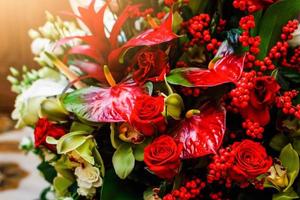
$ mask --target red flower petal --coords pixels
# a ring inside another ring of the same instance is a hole
[[[181,68],[172,70],[170,74],[167,79],[171,84],[175,84],[184,86],[189,87],[210,87],[220,85],[225,83],[234,82],[238,81],[242,73],[244,64],[244,57],[234,55],[233,53],[229,55],[225,56],[217,61],[212,69],[188,68]]]
[[[63,99],[63,102],[67,110],[74,113],[80,117],[89,121],[100,122],[117,122],[128,121],[130,115],[135,103],[135,99],[139,96],[145,92],[141,88],[131,81],[130,81],[123,83],[107,88],[90,87],[75,91],[66,95]]]
[[[174,134],[176,139],[183,144],[183,151],[181,155],[182,159],[196,158],[210,154],[216,152],[222,143],[226,125],[225,122],[226,112],[224,108],[219,106],[219,107],[211,104],[207,104],[201,109],[201,113],[199,115],[195,115],[190,118],[183,120],[175,130]]]
[[[134,38],[133,38],[127,42],[121,47],[112,51],[109,56],[108,61],[109,59],[109,66],[112,71],[114,71],[114,69],[119,70],[121,65],[119,61],[120,61],[120,59],[126,51],[130,48],[132,48],[142,46],[151,46],[158,45],[162,43],[169,42],[179,37],[172,31],[172,29],[173,15],[170,13],[169,17],[158,27],[154,29],[150,29],[146,31]]]
[[[113,50],[114,49],[118,47],[118,41],[117,39],[124,24],[130,16],[130,15],[138,10],[141,5],[142,4],[139,4],[135,5],[130,5],[126,7],[118,17],[118,18],[114,25],[110,34],[110,36],[109,40],[111,44]]]
[[[265,108],[258,110],[260,109],[256,109],[250,105],[245,108],[241,109],[240,112],[244,119],[250,119],[252,121],[257,122],[262,126],[264,126],[268,124],[270,120],[270,117],[269,108],[267,105]]]

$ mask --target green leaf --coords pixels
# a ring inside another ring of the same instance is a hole
[[[272,71],[271,76],[276,80],[277,80],[278,72],[279,71],[277,67],[276,69]]]
[[[143,198],[143,193],[144,189],[143,184],[134,182],[127,179],[128,180],[120,180],[116,175],[113,170],[108,170],[104,178],[104,182],[102,187],[101,196],[100,200],[142,200]]]
[[[43,162],[37,166],[38,169],[43,175],[46,180],[47,181],[52,184],[54,179],[57,175],[57,173],[55,169],[52,165],[49,164],[49,162]]]
[[[272,200],[286,200],[295,199],[299,199],[299,197],[297,193],[291,188],[289,190],[285,192],[281,192],[273,195]]]
[[[94,128],[88,125],[75,121],[74,121],[71,126],[70,131],[70,132],[74,132],[81,131],[88,133],[92,133],[94,130]]]
[[[297,138],[293,139],[293,146],[294,150],[298,153],[299,156],[300,154],[300,138]]]
[[[67,179],[63,177],[57,176],[59,177],[55,177],[53,184],[55,190],[59,197],[60,196],[65,196],[68,192],[68,187],[72,185],[73,182],[68,179]]]
[[[58,139],[57,141],[54,137],[48,136],[46,138],[46,143],[54,145],[57,145],[58,141]]]
[[[47,117],[49,120],[56,121],[64,121],[68,119],[69,114],[64,108],[58,98],[50,98],[49,99],[45,99],[42,103],[41,101],[41,114],[43,117]]]
[[[286,24],[288,20],[292,19],[298,15],[300,11],[300,0],[280,0],[282,1],[278,1],[270,6],[266,11],[261,20],[261,22],[259,28],[259,36],[261,37],[261,41],[260,52],[258,56],[259,59],[263,59],[267,54],[268,50],[273,46],[274,46],[280,37],[282,26]]]
[[[87,140],[75,150],[80,156],[82,158],[86,161],[90,163],[92,165],[96,164],[95,163],[94,157],[93,156],[92,151],[95,145],[93,140],[89,139],[90,140]]]
[[[58,174],[59,174],[65,178],[70,180],[71,181],[75,181],[75,177],[74,175],[73,168],[75,167],[74,163],[71,162],[66,155],[62,155],[60,159],[55,162],[54,167]]]
[[[253,13],[253,15],[255,19],[255,24],[256,24],[255,28],[250,30],[251,36],[256,36],[258,31],[259,24],[262,17],[263,11],[264,10],[258,10],[260,11],[255,11],[257,12]]]
[[[281,133],[279,134],[274,135],[270,142],[270,147],[277,151],[281,151],[281,149],[285,147],[289,142],[289,138],[285,135]]]
[[[203,12],[207,6],[210,1],[208,0],[190,0],[189,3],[189,7],[192,9],[193,13],[194,14]]]
[[[44,189],[43,190],[40,195],[40,200],[48,200],[47,196],[49,192],[50,194],[51,192],[51,187],[48,187]]]
[[[172,118],[176,120],[180,120],[181,113],[184,108],[184,104],[182,99],[180,95],[175,93],[174,93],[165,98],[165,109],[163,113],[164,114],[167,116],[171,116]]]
[[[149,81],[149,83],[148,81],[145,85],[145,87],[149,95],[152,95],[153,91],[153,83]]]
[[[178,12],[174,12],[176,13],[173,13],[173,18],[172,29],[175,34],[181,27],[181,23],[183,22],[183,18],[181,16]]]
[[[130,145],[125,143],[121,145],[120,145],[116,151],[114,153],[112,160],[114,168],[116,173],[121,179],[125,179],[132,171],[134,167],[135,163],[135,158],[133,154],[133,151]]]
[[[110,136],[112,146],[116,149],[120,146],[123,142],[119,139],[118,134],[116,131],[116,125],[113,123],[111,123],[110,128],[111,131]]]
[[[299,84],[300,82],[300,73],[299,73],[296,71],[292,69],[287,68],[285,67],[286,68],[281,68],[280,70],[280,74],[287,79],[292,82],[297,83]]]
[[[283,165],[287,170],[288,174],[289,182],[288,186],[282,191],[285,192],[289,190],[289,189],[293,184],[299,172],[299,157],[297,153],[293,148],[291,144],[287,144],[282,150],[279,158],[281,161]]]
[[[153,197],[154,193],[153,190],[151,187],[149,188],[148,189],[144,191],[143,196],[143,200],[154,200],[154,195]]]
[[[175,69],[171,70],[171,71],[167,77],[168,78],[166,78],[168,82],[175,85],[179,85],[187,87],[191,87],[193,86],[188,80],[184,78],[183,73],[185,70],[186,72],[186,68],[179,68]]]
[[[153,138],[148,138],[150,137],[146,138],[143,142],[143,143],[135,145],[133,149],[134,156],[137,161],[143,161],[144,159],[144,150],[147,145],[151,143],[152,139]]]
[[[283,123],[283,127],[287,127],[285,128],[289,129],[289,135],[294,138],[300,136],[300,120],[296,119],[292,120],[284,120]]]
[[[101,177],[104,177],[105,173],[105,166],[102,158],[99,152],[95,146],[93,149],[93,154],[95,161],[100,169]]]
[[[76,132],[72,132],[67,134],[60,138],[57,144],[57,152],[60,154],[64,154],[73,150],[74,150],[81,145],[86,141],[88,137],[86,132],[78,131]]]

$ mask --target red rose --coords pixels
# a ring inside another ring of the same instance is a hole
[[[245,119],[249,119],[258,123],[263,126],[267,124],[269,122],[270,118],[269,110],[270,106],[274,103],[276,95],[280,88],[279,84],[276,81],[273,77],[269,76],[264,76],[262,77],[258,77],[254,79],[254,87],[250,92],[249,96],[250,98],[249,103],[247,107],[241,110],[242,115]]]
[[[246,179],[253,179],[262,174],[264,174],[268,171],[272,164],[272,158],[268,156],[264,147],[259,143],[249,140],[246,139],[241,142],[237,142],[233,144],[232,149],[235,153],[235,162],[230,173],[231,178],[234,180],[238,181],[242,181]]]
[[[154,97],[147,95],[142,95],[136,99],[135,105],[130,117],[131,122],[134,127],[139,131],[146,136],[150,136],[154,134],[156,131],[160,132],[164,132],[166,128],[166,124],[165,119],[162,113],[164,109],[164,98],[160,96],[158,97]]]
[[[65,130],[61,127],[52,123],[45,118],[40,118],[36,124],[36,126],[34,132],[35,143],[35,147],[38,147],[42,145],[46,146],[49,149],[53,151],[55,151],[55,146],[47,143],[46,141],[46,137],[49,136],[54,137],[52,138],[58,139],[64,135],[65,135]]]
[[[163,51],[158,49],[158,50],[147,51],[143,51],[137,55],[137,65],[136,63],[137,68],[134,72],[133,75],[133,79],[137,82],[141,82],[150,81],[154,82],[163,81],[166,74],[169,69],[168,60],[167,54]]]
[[[155,173],[158,177],[165,179],[170,179],[172,178],[178,173],[181,162],[180,159],[180,155],[182,151],[183,147],[181,143],[177,144],[172,137],[166,135],[162,135],[154,140],[151,144],[146,147],[144,151],[144,161],[145,163],[151,171]]]

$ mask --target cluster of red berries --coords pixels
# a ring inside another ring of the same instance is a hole
[[[249,16],[242,17],[240,20],[239,25],[243,31],[244,32],[240,35],[239,40],[244,47],[249,47],[249,51],[246,54],[245,68],[252,68],[256,59],[256,56],[260,51],[261,38],[259,36],[253,37],[250,36],[250,29],[254,28],[255,26],[255,19],[253,15],[247,15]]]
[[[190,47],[194,46],[195,45],[206,45],[206,47],[207,51],[212,52],[216,55],[218,48],[221,44],[219,41],[211,36],[210,25],[211,19],[209,14],[201,14],[197,16],[195,16],[189,20],[182,23],[182,27],[188,31],[188,32],[192,37],[192,38],[189,42],[185,44],[185,48],[186,50]]]
[[[217,25],[216,32],[219,33],[220,33],[224,30],[227,23],[227,21],[223,19],[220,19],[219,22],[218,27]]]
[[[201,93],[201,89],[199,88],[192,88],[184,87],[180,87],[180,91],[184,94],[182,95],[189,96],[198,97]]]
[[[240,108],[244,108],[248,106],[248,103],[250,98],[249,93],[250,95],[250,90],[254,88],[253,79],[255,78],[256,74],[257,73],[253,70],[249,72],[244,72],[243,71],[242,76],[236,85],[236,88],[231,91],[230,94],[232,100],[231,104],[236,107]]]
[[[165,11],[161,11],[163,12],[158,12],[156,15],[157,18],[159,19],[163,19],[165,17],[166,13]]]
[[[167,6],[171,7],[173,4],[177,2],[177,0],[164,0],[164,4]],[[190,3],[189,2],[189,0],[183,0],[182,2],[186,4]]]
[[[296,97],[299,93],[299,91],[295,90],[291,90],[293,91],[288,91],[284,92],[283,96],[277,97],[276,100],[276,105],[278,108],[282,108],[283,113],[289,115],[293,115],[297,118],[300,119],[300,104],[293,106],[292,101],[292,99]]]
[[[277,42],[276,45],[271,48],[269,52],[268,57],[273,60],[277,59],[284,58],[287,56],[288,48],[289,46],[287,42]]]
[[[134,7],[127,13],[129,13],[129,17],[133,18],[137,18],[142,17],[146,18],[148,14],[149,15],[151,14],[155,11],[154,10],[153,8],[148,8],[143,11],[140,11],[138,8]]]
[[[178,61],[176,64],[176,68],[187,68],[188,66],[188,64],[184,61]]]
[[[290,63],[295,64],[299,64],[300,62],[300,46],[294,49],[294,53],[292,57],[290,59]]]
[[[211,183],[215,181],[219,181],[220,184],[224,184],[223,183],[225,179],[225,186],[230,189],[232,181],[231,180],[229,176],[228,178],[228,170],[233,166],[235,159],[235,153],[236,152],[232,151],[231,147],[226,147],[228,148],[223,148],[219,149],[218,154],[213,155],[212,161],[208,166],[208,170],[207,183]]]
[[[209,195],[211,200],[226,200],[228,199],[224,199],[223,196],[223,195],[222,191],[220,191],[216,193],[212,193]]]
[[[233,6],[237,9],[238,9],[242,11],[247,11],[251,13],[252,13],[260,9],[262,7],[254,1],[252,0],[234,0],[233,2]]]
[[[246,134],[251,137],[254,138],[262,139],[263,137],[264,128],[260,126],[260,124],[256,122],[250,121],[252,120],[247,119],[246,121],[242,123],[243,128],[246,129]]]
[[[187,200],[192,199],[199,196],[201,191],[206,185],[206,183],[202,181],[198,178],[196,178],[185,183],[185,185],[180,187],[179,189],[174,190],[170,193],[164,196],[163,199],[164,200]]]
[[[276,67],[273,63],[271,59],[269,58],[271,57],[265,57],[263,61],[260,60],[256,60],[254,63],[254,65],[260,67],[260,71],[263,72],[267,70],[274,70]]]
[[[295,19],[296,20],[292,20],[288,21],[288,22],[282,29],[281,39],[284,41],[285,41],[289,40],[293,38],[292,33],[298,28],[299,22],[299,21]]]
[[[292,68],[296,70],[300,73],[300,47],[298,47],[293,50],[294,52],[290,59],[289,58],[289,63],[286,58],[282,61],[282,65],[286,67]]]

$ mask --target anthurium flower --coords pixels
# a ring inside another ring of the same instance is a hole
[[[129,118],[135,103],[136,98],[144,93],[143,89],[131,80],[115,85],[111,87],[102,88],[98,87],[91,87],[80,89],[66,95],[63,99],[63,103],[68,111],[75,113],[78,116],[89,121],[98,122],[120,122],[127,121]]]
[[[200,109],[200,113],[192,114],[191,115],[187,114],[187,118],[181,121],[179,125],[175,129],[173,133],[176,140],[183,144],[183,151],[181,155],[182,159],[196,158],[210,154],[216,152],[222,143],[225,130],[225,117],[226,113],[225,108],[211,104],[206,104]]]
[[[232,54],[230,54],[216,59],[216,62],[212,61],[208,69],[194,68],[179,68],[172,70],[168,76],[167,75],[167,80],[169,83],[183,86],[188,87],[210,87],[232,82],[233,83],[237,82],[242,74],[244,63],[244,56],[239,56]]]

